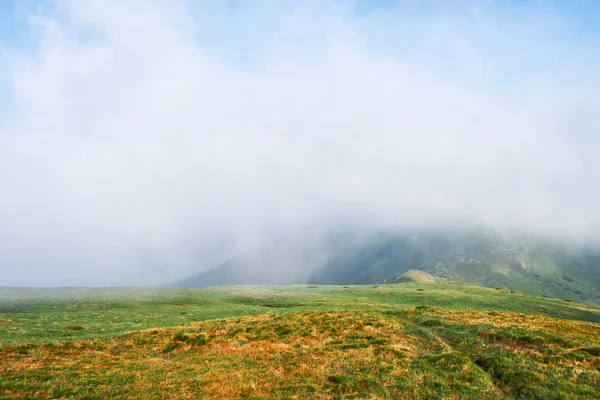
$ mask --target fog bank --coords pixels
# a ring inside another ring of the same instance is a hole
[[[582,31],[581,22],[567,10],[540,7],[536,2],[510,7],[493,2],[447,6],[438,2],[415,2],[309,1],[300,6],[287,2],[251,1],[246,2],[141,0],[60,0],[19,5],[14,18],[20,20],[19,41],[0,35],[0,85],[8,95],[0,97],[0,271],[0,285],[70,285],[157,284],[215,265],[235,254],[294,231],[307,237],[344,221],[388,228],[474,223],[501,229],[522,229],[544,234],[594,238],[600,231],[600,164],[598,34]]]

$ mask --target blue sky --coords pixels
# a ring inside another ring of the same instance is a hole
[[[354,8],[357,14],[362,16],[381,10],[405,9],[425,15],[429,14],[461,12],[466,7],[479,3],[495,9],[499,12],[514,12],[518,13],[524,10],[552,10],[560,13],[568,19],[574,32],[581,35],[596,36],[600,33],[600,2],[593,0],[548,0],[544,1],[536,0],[491,0],[483,2],[457,1],[446,2],[442,1],[386,0],[356,0]],[[53,0],[2,0],[0,4],[0,40],[15,45],[22,44],[27,32],[24,18],[24,11],[52,7]],[[213,1],[202,1],[188,0],[192,8],[201,7]],[[233,13],[243,2],[235,1],[229,1],[229,8]]]
[[[18,0],[6,0],[1,2],[0,3],[0,40],[13,46],[18,46],[23,41],[22,37],[27,34],[26,29],[26,25],[22,19],[22,15],[19,15],[17,3],[27,4],[25,2]]]
[[[507,24],[507,31],[522,29],[529,35],[535,34],[536,26],[528,30],[527,24],[532,22],[539,25],[544,31],[539,34],[547,40],[567,41],[574,47],[586,47],[581,53],[587,52],[589,57],[600,58],[600,46],[596,46],[600,40],[600,2],[592,0],[521,1],[517,0],[462,1],[366,0],[342,0],[327,2],[306,2],[318,10],[321,4],[352,4],[350,14],[346,14],[346,18],[354,18],[356,23],[364,23],[361,33],[370,47],[385,53],[417,52],[418,43],[412,39],[414,28],[425,21],[435,23],[439,20],[451,20],[455,23],[467,26],[473,23],[472,14],[480,8],[493,15],[500,30],[503,24]],[[264,1],[249,2],[236,0],[229,1],[227,7],[223,6],[224,2],[211,0],[200,1],[186,0],[188,9],[201,27],[198,42],[212,44],[213,50],[241,68],[253,66],[264,50],[265,41],[270,39],[289,3],[274,3],[270,12],[248,18],[255,10],[263,10]],[[55,3],[51,0],[2,0],[0,4],[0,43],[9,48],[28,51],[35,51],[39,32],[32,31],[27,19],[31,12],[50,11]],[[281,40],[304,40],[307,52],[318,54],[320,43],[318,33],[314,40],[296,35],[282,38]],[[492,38],[482,37],[480,46],[492,49],[499,44]],[[473,40],[481,28],[472,25]],[[511,68],[527,70],[527,65],[519,65]],[[449,71],[453,68],[453,60],[447,60]],[[89,33],[82,29],[78,29],[80,36]],[[502,45],[519,45],[518,40],[513,43],[502,43]],[[444,50],[440,48],[438,56],[444,58]]]

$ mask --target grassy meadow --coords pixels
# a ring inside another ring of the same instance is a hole
[[[390,285],[335,286],[231,286],[202,289],[151,288],[45,289],[0,288],[0,398],[168,399],[172,398],[251,399],[522,399],[600,399],[600,307],[477,287],[434,283],[405,283]]]

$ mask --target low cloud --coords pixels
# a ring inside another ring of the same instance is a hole
[[[600,226],[600,162],[594,150],[599,148],[598,38],[578,31],[577,20],[561,11],[532,5],[513,8],[463,5],[450,7],[427,1],[417,8],[412,2],[367,8],[367,2],[311,1],[299,6],[281,2],[225,2],[58,0],[46,8],[18,9],[27,27],[27,45],[2,44],[2,75],[12,92],[0,131],[0,285],[123,284],[154,284],[211,266],[242,249],[253,248],[271,235],[347,220],[363,220],[392,227],[467,221],[502,228],[516,228],[551,234],[594,238]]]

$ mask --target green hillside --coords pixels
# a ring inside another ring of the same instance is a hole
[[[309,282],[339,284],[354,284],[392,282],[408,270],[417,269],[446,281],[500,288],[530,294],[600,304],[600,253],[597,249],[534,238],[520,237],[505,237],[487,232],[421,232],[406,234],[380,234],[344,253],[337,254],[313,274]]]
[[[441,280],[431,275],[426,272],[419,270],[408,270],[398,277],[396,278],[395,282],[400,283],[433,283],[438,282]]]
[[[338,286],[233,286],[204,289],[144,288],[84,289],[0,289],[0,398],[23,398],[228,399],[401,399],[597,399],[600,395],[600,311],[598,307],[480,287],[433,283],[405,283],[388,285]]]
[[[460,231],[456,230],[430,231],[384,232],[359,235],[330,235],[326,241],[317,242],[311,246],[268,249],[235,258],[215,268],[179,281],[177,286],[190,287],[230,284],[292,284],[299,283],[322,284],[371,284],[396,282],[400,276],[410,270],[420,270],[442,281],[478,285],[536,295],[596,304],[600,304],[600,249],[526,235],[501,235],[492,231],[480,230]]]

